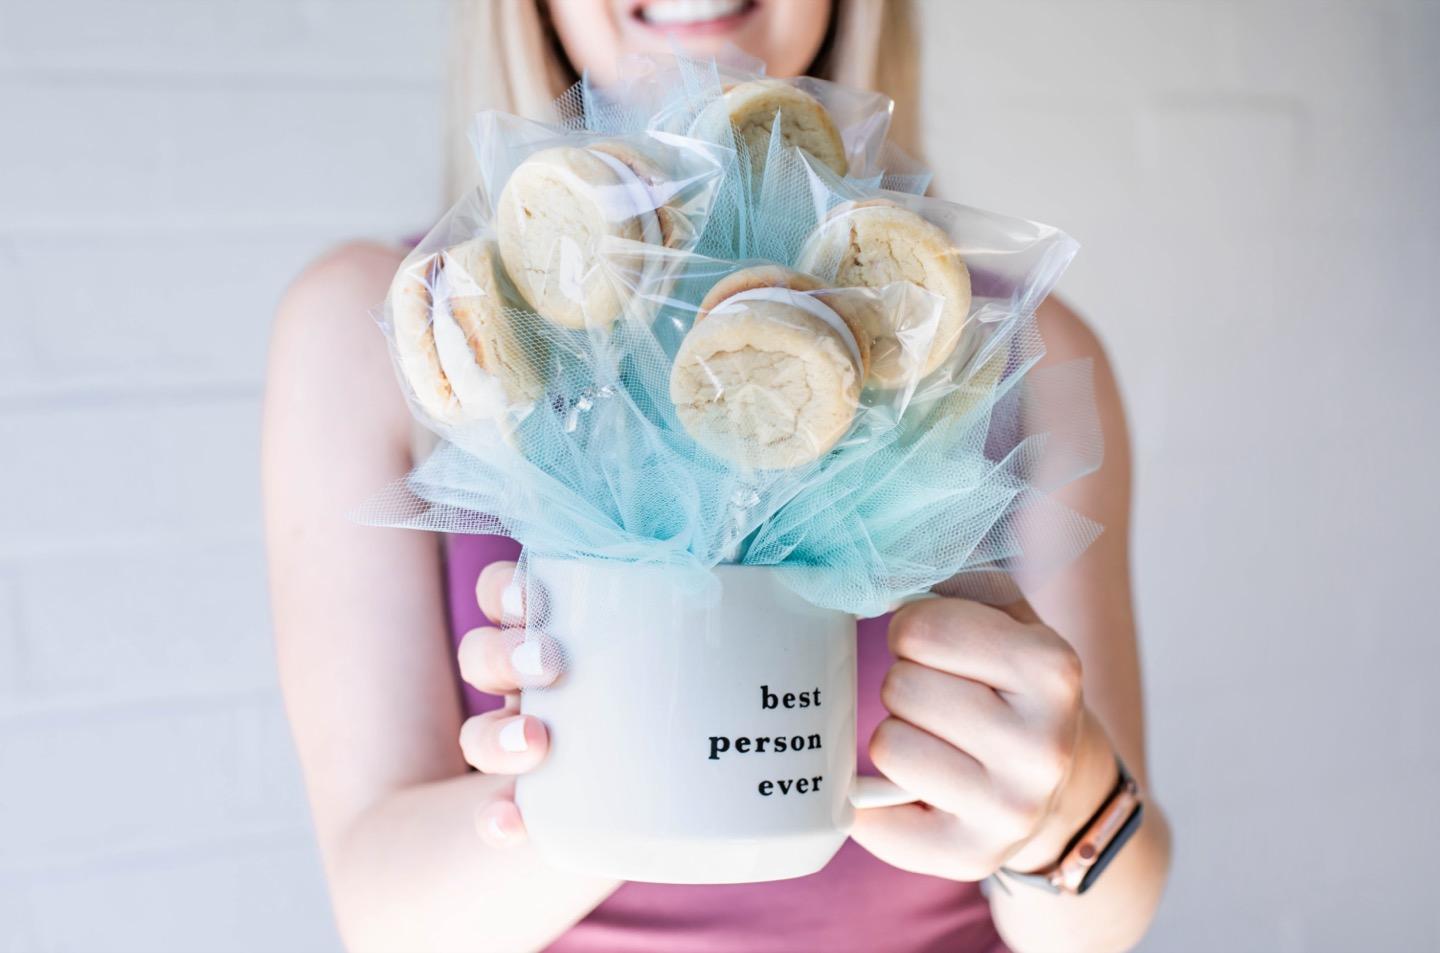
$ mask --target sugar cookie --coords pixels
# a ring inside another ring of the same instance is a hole
[[[481,419],[498,419],[509,408],[533,402],[544,390],[533,351],[539,342],[524,343],[512,323],[497,281],[494,244],[486,239],[475,239],[417,260],[401,269],[391,286],[390,305],[394,342],[401,369],[422,409],[437,421],[452,424]]]
[[[523,338],[512,321],[512,313],[499,287],[495,242],[481,237],[445,250],[435,282],[435,339],[440,362],[466,418],[491,417],[509,407],[533,403],[545,389],[538,369],[542,341],[536,337]]]
[[[646,206],[653,210],[659,229],[658,237],[644,239],[671,249],[682,248],[694,239],[696,231],[694,224],[682,209],[679,193],[668,184],[668,180],[660,165],[636,147],[622,140],[605,140],[589,145],[590,151],[612,157],[620,162],[639,179],[646,189]]]
[[[503,266],[523,299],[539,314],[558,325],[578,329],[591,326],[609,327],[626,303],[612,281],[597,267],[600,241],[607,235],[636,241],[659,240],[660,228],[645,186],[627,166],[610,155],[576,147],[564,146],[536,152],[514,170],[502,191],[496,213],[497,239]]]
[[[393,344],[400,369],[421,409],[435,421],[450,422],[458,417],[459,403],[441,366],[432,323],[433,301],[431,295],[434,278],[440,268],[440,255],[432,254],[402,265],[392,281],[388,297]]]
[[[852,426],[869,351],[844,316],[816,296],[805,292],[820,285],[815,279],[769,265],[738,272],[719,282],[702,304],[702,311],[678,351],[671,376],[670,395],[680,421],[696,441],[715,454],[745,466],[770,469],[795,467],[814,461],[832,449]]]
[[[775,79],[763,79],[736,84],[726,89],[720,99],[702,112],[696,123],[696,133],[702,138],[715,139],[722,118],[732,125],[751,153],[752,168],[759,173],[769,147],[777,114],[781,121],[781,140],[786,146],[799,147],[842,177],[849,169],[844,142],[832,118],[822,104],[812,96],[790,84]]]
[[[939,322],[923,356],[914,352],[919,345],[912,339],[925,337],[927,329],[917,329],[908,342],[905,330],[892,324],[896,316],[881,309],[869,309],[865,329],[872,340],[871,382],[886,387],[899,387],[912,377],[929,375],[956,351],[967,322],[972,299],[969,271],[954,248],[953,242],[944,231],[910,210],[882,201],[858,203],[840,208],[810,236],[799,257],[798,267],[830,279],[842,287],[882,287],[896,281],[908,281],[942,298]]]

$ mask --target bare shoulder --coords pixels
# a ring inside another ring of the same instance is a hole
[[[1102,342],[1094,330],[1079,314],[1063,301],[1053,295],[1046,298],[1036,310],[1037,323],[1046,347],[1046,363],[1054,363],[1088,357],[1095,359],[1098,370],[1102,365],[1108,369],[1108,363]]]
[[[1050,295],[1036,310],[1038,326],[1045,346],[1045,355],[1041,364],[1048,365],[1089,358],[1092,364],[1097,409],[1108,441],[1121,453],[1128,453],[1128,434],[1123,404],[1115,373],[1099,335],[1079,314],[1058,298]]]
[[[1063,301],[1051,295],[1036,310],[1037,323],[1045,346],[1042,366],[1086,359],[1091,361],[1095,403],[1105,447],[1104,461],[1097,473],[1080,481],[1060,493],[1060,497],[1108,526],[1119,528],[1128,517],[1131,473],[1130,436],[1120,388],[1101,339],[1091,325]]]
[[[374,316],[405,253],[401,249],[370,242],[351,242],[335,248],[311,263],[286,290],[277,308],[271,339],[267,374],[266,423],[305,429],[318,438],[317,450],[346,436],[382,439],[389,446],[403,445],[408,440],[409,415],[390,366],[388,346]]]
[[[334,333],[349,335],[352,325],[358,334],[383,299],[391,279],[405,254],[398,248],[372,242],[357,241],[344,244],[329,251],[306,267],[285,292],[277,310],[275,333],[278,345],[307,340],[313,335],[323,335],[328,341]]]

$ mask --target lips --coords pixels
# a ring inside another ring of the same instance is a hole
[[[723,29],[733,26],[756,8],[756,0],[648,0],[634,8],[634,16],[640,23],[653,28],[668,31],[681,31]]]

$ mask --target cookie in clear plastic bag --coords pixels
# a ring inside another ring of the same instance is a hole
[[[437,422],[452,424],[467,420],[500,420],[512,411],[525,411],[543,392],[543,343],[525,334],[514,320],[498,270],[496,246],[490,238],[479,237],[408,260],[393,280],[388,302],[394,352],[419,408]]]
[[[682,426],[707,450],[745,467],[786,468],[813,462],[831,450],[852,426],[869,360],[869,338],[854,319],[846,319],[844,304],[815,295],[824,288],[818,280],[773,266],[756,266],[736,272],[716,284],[699,305],[693,325],[676,355],[669,390]]]
[[[648,132],[625,136],[606,136],[533,123],[496,113],[484,113],[477,119],[476,137],[481,164],[481,188],[493,201],[493,227],[505,270],[526,307],[564,328],[608,327],[627,305],[596,271],[598,245],[607,238],[634,240],[672,248],[693,248],[727,159],[722,150],[694,140]]]
[[[832,211],[811,236],[797,258],[797,267],[829,276],[841,287],[881,287],[896,281],[908,281],[939,296],[943,302],[940,325],[927,345],[928,354],[920,369],[921,377],[934,371],[955,352],[968,321],[972,288],[968,268],[948,235],[920,215],[889,200],[875,199],[849,203]],[[881,386],[902,386],[914,371],[905,360],[904,329],[876,321],[866,327],[876,351],[870,377]]]

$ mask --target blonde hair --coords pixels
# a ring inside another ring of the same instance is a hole
[[[500,109],[531,117],[545,117],[550,102],[578,79],[549,20],[543,0],[457,0],[446,129],[445,180],[447,205],[473,183],[473,158],[467,136],[472,116],[484,108]],[[835,0],[830,29],[810,73],[848,86],[882,91],[897,101],[890,136],[902,148],[919,158],[917,49],[909,0]]]

